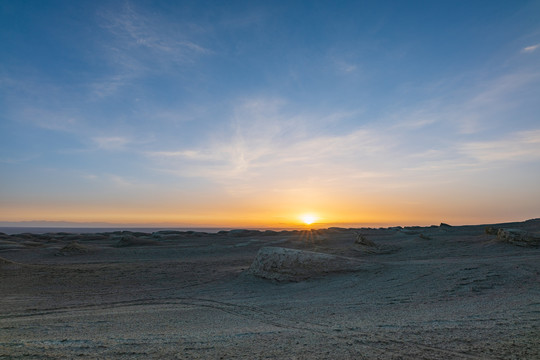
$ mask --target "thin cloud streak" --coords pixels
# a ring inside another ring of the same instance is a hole
[[[107,136],[103,137],[95,137],[91,140],[96,144],[99,149],[110,150],[118,150],[125,149],[128,144],[132,141],[126,137],[120,136]]]
[[[436,126],[446,125],[453,133],[469,135],[479,134],[502,123],[507,123],[506,117],[502,115],[531,101],[537,88],[540,88],[540,72],[532,70],[521,70],[502,74],[488,79],[466,84],[453,94],[445,94],[450,100],[439,97],[429,98],[412,109],[397,109],[394,113],[386,115],[386,119],[382,119],[392,129],[410,130]]]
[[[525,53],[531,53],[537,50],[540,46],[540,44],[536,44],[534,45],[528,46],[522,49],[522,52]]]
[[[463,155],[474,159],[480,162],[498,162],[502,161],[523,162],[530,162],[540,160],[540,129],[534,129],[510,134],[504,138],[492,141],[476,142],[466,143],[462,145],[460,150]]]
[[[157,74],[176,73],[180,67],[192,64],[201,56],[213,54],[213,51],[190,39],[189,29],[176,24],[171,24],[157,14],[150,15],[146,13],[128,0],[120,9],[105,8],[98,13],[101,19],[101,28],[103,32],[103,39],[100,44],[104,59],[110,66],[109,72],[89,85],[90,90],[98,100],[115,94],[138,79]]]
[[[128,62],[128,66],[138,62],[136,59],[146,59],[137,51],[143,49],[147,49],[154,55],[159,57],[152,56],[152,61],[190,62],[194,60],[194,56],[201,54],[211,54],[212,51],[197,43],[186,38],[190,37],[180,28],[173,28],[163,25],[168,23],[155,15],[152,17],[137,10],[135,6],[127,1],[120,12],[114,12],[110,10],[101,12],[102,19],[104,20],[102,27],[108,31],[114,38],[112,50],[116,53],[122,54],[134,62]],[[139,56],[134,56],[136,51]]]

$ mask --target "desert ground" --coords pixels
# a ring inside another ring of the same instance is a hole
[[[0,235],[0,359],[409,359],[540,359],[540,219],[521,222],[489,225],[408,227],[345,229],[341,228],[295,231],[234,230],[211,233],[188,231],[162,231],[151,233],[127,231],[87,234],[57,233]]]

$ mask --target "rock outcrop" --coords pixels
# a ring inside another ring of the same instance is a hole
[[[355,242],[357,244],[366,246],[371,247],[376,247],[376,245],[373,241],[369,240],[366,236],[360,233],[357,233],[356,239]]]
[[[84,245],[77,243],[79,242],[73,241],[62,248],[55,254],[58,256],[67,256],[85,254],[91,252],[94,248]]]
[[[315,277],[323,276],[330,273],[359,271],[364,270],[372,270],[379,267],[375,264],[364,262],[358,259],[343,257],[322,253],[277,247],[263,247],[259,251],[247,273],[261,278],[279,281],[300,281]]]
[[[484,232],[486,233],[484,234],[493,235],[497,235],[499,230],[498,228],[491,226],[486,226]]]
[[[533,234],[521,229],[499,229],[497,233],[497,240],[504,242],[510,243],[515,245],[529,247],[538,247],[540,244],[540,234]]]

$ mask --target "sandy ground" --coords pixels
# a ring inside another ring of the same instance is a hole
[[[540,249],[507,243],[486,232],[483,226],[444,226],[380,229],[333,229],[296,232],[278,232],[234,231],[215,234],[193,233],[135,233],[0,235],[0,359],[38,358],[65,359],[79,358],[96,359],[381,359],[540,359]],[[269,246],[300,249],[354,258],[375,266],[328,274],[317,273],[303,281],[273,281],[257,277],[247,272],[261,247]],[[540,219],[520,223],[491,225],[496,228],[519,228],[533,233],[540,231]],[[358,233],[377,246],[369,246],[355,243]]]

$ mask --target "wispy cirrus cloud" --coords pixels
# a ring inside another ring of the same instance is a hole
[[[358,66],[355,64],[343,61],[336,61],[336,66],[339,71],[345,73],[352,73],[358,70]]]
[[[139,189],[140,190],[144,189],[148,190],[153,186],[136,178],[109,172],[101,173],[94,173],[75,171],[68,175],[81,179],[89,183],[102,188],[112,186],[114,187],[115,191],[121,190],[122,191]]]
[[[540,160],[540,129],[533,129],[525,131],[515,132],[505,137],[496,140],[484,141],[470,142],[462,144],[460,150],[462,154],[475,160],[481,162],[511,161],[516,162],[527,162]]]
[[[200,177],[236,191],[256,191],[261,188],[271,188],[277,191],[284,191],[303,178],[318,186],[359,186],[379,188],[400,186],[405,188],[409,182],[444,181],[464,172],[477,172],[490,167],[493,161],[537,161],[540,153],[537,131],[509,132],[508,138],[500,139],[485,135],[483,129],[492,125],[493,115],[519,103],[520,99],[516,99],[516,104],[505,101],[536,83],[540,75],[529,72],[518,72],[501,75],[461,93],[452,103],[437,98],[408,109],[398,109],[382,118],[366,121],[366,113],[341,110],[329,113],[313,113],[281,99],[258,97],[239,100],[228,120],[230,127],[226,130],[209,131],[199,145],[167,149],[156,149],[145,153],[160,170],[181,177]],[[357,124],[345,130],[338,126],[343,118]]]
[[[112,52],[118,55],[117,60],[127,60],[122,55],[131,58],[130,54],[144,55],[140,52],[150,52],[151,57],[146,57],[145,61],[168,62],[192,62],[195,56],[202,54],[211,54],[211,50],[191,39],[187,27],[183,28],[155,14],[151,15],[138,10],[135,5],[126,1],[120,11],[114,11],[110,9],[101,12],[102,21],[102,27],[112,35],[112,41],[108,42]],[[160,55],[156,59],[155,55]]]
[[[39,154],[32,154],[34,155],[19,156],[15,156],[11,157],[7,156],[0,157],[0,163],[7,164],[19,164],[23,163],[39,158]]]
[[[401,129],[419,129],[427,126],[444,125],[455,134],[462,134],[469,135],[476,134],[495,127],[500,127],[507,122],[507,114],[520,107],[536,101],[535,95],[540,87],[540,73],[535,69],[526,68],[508,72],[462,84],[453,91],[446,90],[442,95],[436,95],[416,104],[410,108],[398,108],[386,116],[386,121],[392,128]],[[449,84],[454,80],[448,79]]]
[[[179,72],[181,67],[194,64],[200,56],[212,54],[214,52],[193,38],[193,34],[200,31],[191,31],[191,27],[181,22],[175,22],[161,14],[149,13],[132,2],[126,1],[120,8],[108,7],[103,9],[98,13],[103,34],[99,42],[104,61],[108,64],[108,68],[97,80],[90,84],[90,89],[97,98],[103,98],[114,94],[138,79],[151,75],[161,74],[167,72],[170,76]]]
[[[539,48],[540,48],[540,44],[537,44],[529,46],[523,48],[521,51],[523,53],[531,53],[535,51]]]
[[[334,182],[337,178],[349,177],[359,179],[373,179],[384,172],[371,169],[367,163],[376,163],[393,147],[388,145],[392,141],[381,141],[382,134],[366,129],[359,129],[343,134],[319,133],[318,129],[309,125],[324,121],[335,121],[344,114],[308,114],[287,109],[287,103],[282,100],[257,98],[240,101],[230,118],[230,127],[227,134],[213,134],[209,136],[213,140],[206,142],[199,147],[170,150],[149,151],[145,153],[164,171],[182,177],[200,177],[221,184],[227,188],[256,190],[257,188],[270,186],[276,189],[290,186],[299,178],[317,178],[320,183]]]
[[[81,132],[84,127],[85,127],[84,122],[80,117],[76,115],[76,111],[72,111],[68,109],[61,110],[38,107],[28,107],[21,109],[18,108],[12,112],[11,116],[24,123],[31,124],[39,128],[56,131],[72,133],[76,133]]]
[[[97,137],[93,137],[92,140],[96,145],[99,149],[108,150],[118,150],[125,149],[127,145],[131,143],[131,140],[124,136],[101,136]]]
[[[175,158],[193,160],[216,160],[216,156],[210,153],[205,153],[201,151],[197,150],[185,150],[181,151],[150,151],[145,154],[152,157],[163,158],[171,158],[171,159]]]
[[[118,91],[128,83],[135,78],[134,73],[129,71],[125,71],[122,73],[118,74],[99,79],[90,83],[88,87],[93,96],[98,99],[102,99],[114,94]]]

